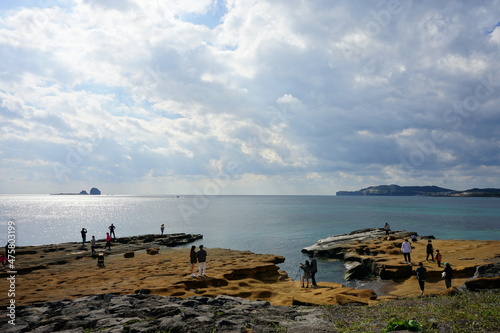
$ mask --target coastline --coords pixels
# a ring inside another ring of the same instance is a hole
[[[405,273],[392,280],[384,280],[379,282],[388,293],[384,296],[377,296],[373,290],[349,288],[341,284],[318,281],[319,288],[300,288],[300,281],[294,281],[276,265],[285,261],[284,257],[268,254],[256,254],[249,251],[239,251],[227,249],[209,248],[207,277],[192,279],[188,262],[189,249],[171,247],[179,243],[183,244],[203,236],[195,235],[176,234],[172,235],[146,235],[134,237],[118,238],[113,244],[111,251],[106,251],[105,268],[98,268],[96,259],[91,256],[90,247],[82,248],[80,243],[67,243],[38,246],[18,247],[17,252],[17,286],[16,305],[23,305],[106,293],[123,294],[133,294],[142,290],[152,294],[185,298],[193,296],[215,297],[219,295],[226,295],[254,300],[264,300],[276,305],[347,304],[354,303],[368,305],[403,297],[419,296],[418,286],[412,274],[418,260],[425,258],[425,241],[414,243],[413,255],[416,260],[413,267],[403,263],[399,250],[395,246],[395,239],[374,238],[363,242],[357,241],[344,245],[345,251],[351,258],[358,257],[362,260],[383,261],[385,268]],[[455,271],[454,288],[463,285],[474,273],[477,266],[497,261],[500,256],[500,241],[433,240],[443,253],[444,261],[450,261]],[[424,262],[429,274],[426,286],[426,295],[440,295],[446,290],[440,276],[441,269],[433,262]],[[169,238],[176,241],[168,245],[161,245]],[[0,305],[4,309],[8,300],[3,299]],[[98,246],[104,247],[104,241],[98,240]],[[9,274],[2,272],[0,277],[4,278]],[[126,258],[125,253],[134,256]]]
[[[336,283],[321,283],[321,288],[300,288],[300,282],[291,280],[284,271],[280,271],[277,264],[284,262],[285,258],[271,254],[256,254],[249,251],[240,251],[216,248],[208,248],[208,264],[207,277],[197,278],[190,277],[189,249],[159,245],[158,239],[149,237],[142,238],[136,243],[124,242],[125,237],[114,242],[110,251],[105,250],[105,268],[97,268],[97,259],[91,256],[90,248],[82,249],[80,242],[24,247],[18,247],[16,304],[20,306],[107,293],[120,294],[134,294],[140,292],[145,292],[156,295],[186,298],[193,296],[215,297],[221,295],[268,301],[274,305],[323,304],[338,304],[354,302],[362,304],[374,304],[376,296],[372,291],[348,288]],[[2,299],[0,306],[4,309],[8,300]],[[3,272],[0,277],[4,278],[9,273]],[[101,250],[105,244],[100,241]]]
[[[23,331],[52,332],[58,331],[79,332],[98,330],[122,332],[147,332],[161,330],[183,332],[212,332],[214,328],[232,331],[272,331],[284,329],[289,332],[336,332],[337,323],[344,325],[358,320],[356,308],[364,313],[414,304],[419,296],[418,284],[411,274],[415,267],[402,263],[400,251],[395,248],[401,240],[375,236],[368,239],[351,241],[342,245],[343,259],[347,262],[359,259],[364,264],[382,262],[395,272],[410,275],[375,282],[387,289],[385,297],[378,295],[371,289],[349,288],[341,284],[318,281],[318,288],[302,288],[299,281],[294,281],[276,265],[285,262],[282,256],[208,247],[208,264],[207,277],[190,277],[189,248],[173,246],[191,242],[203,235],[175,234],[171,235],[146,235],[118,238],[110,250],[105,251],[104,267],[97,267],[97,256],[92,256],[88,248],[76,242],[17,248],[16,275],[13,281],[9,272],[0,272],[1,277],[14,289],[13,297],[0,299],[0,327],[7,333]],[[451,288],[445,289],[442,280],[436,277],[440,271],[430,267],[425,296],[418,301],[442,299],[443,311],[449,313],[445,295],[457,295],[453,302],[464,297],[467,305],[473,293],[460,292],[456,287],[468,280],[466,289],[490,289],[489,306],[493,312],[500,287],[499,261],[500,241],[465,241],[438,241],[449,261],[463,261],[454,265],[456,277]],[[469,279],[477,267],[495,266],[493,277]],[[414,258],[422,255],[425,242],[414,244]],[[436,324],[435,319],[423,321],[428,327],[447,326],[446,315],[443,323]],[[366,311],[361,306],[380,305]],[[4,284],[0,284],[0,293],[5,294]],[[99,240],[97,245],[102,249],[105,241]],[[397,309],[388,320],[402,311]],[[418,302],[425,308],[429,303]],[[494,322],[484,319],[491,326]]]

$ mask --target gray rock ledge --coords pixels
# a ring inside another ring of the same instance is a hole
[[[133,332],[137,333],[148,332],[273,332],[281,331],[291,333],[314,332],[334,332],[327,320],[327,311],[319,307],[302,307],[273,306],[265,301],[253,301],[241,298],[221,295],[215,298],[201,297],[190,297],[186,299],[144,294],[125,295],[107,294],[87,296],[72,300],[65,300],[35,304],[28,306],[21,306],[16,309],[16,326],[9,324],[7,315],[0,316],[0,329],[3,333],[26,332],[48,333],[53,332]]]
[[[315,255],[334,258],[337,258],[339,253],[341,253],[348,244],[352,244],[354,242],[359,242],[382,237],[386,235],[384,228],[369,228],[354,231],[346,234],[334,235],[317,241],[317,243],[303,249],[302,252],[307,253],[314,253]],[[416,232],[404,231],[390,231],[390,236],[400,238],[408,237]]]

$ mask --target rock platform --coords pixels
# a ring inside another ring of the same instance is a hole
[[[223,331],[232,332],[266,332],[277,331],[300,332],[331,332],[326,328],[325,309],[309,305],[372,305],[397,298],[418,296],[420,292],[416,280],[412,275],[418,261],[425,260],[426,238],[412,244],[413,265],[404,264],[400,251],[401,241],[412,232],[394,232],[387,238],[382,230],[366,229],[335,241],[333,236],[302,251],[344,260],[349,265],[355,263],[363,266],[372,274],[385,279],[386,296],[379,297],[372,290],[348,288],[341,284],[320,282],[318,288],[301,288],[299,281],[293,281],[277,266],[286,259],[280,256],[208,247],[207,277],[191,277],[188,247],[175,248],[174,245],[185,245],[203,236],[179,234],[165,235],[147,235],[117,239],[110,250],[103,251],[104,240],[99,241],[100,251],[105,254],[104,267],[97,267],[97,258],[90,253],[90,249],[78,243],[67,243],[42,246],[18,247],[16,255],[16,326],[8,325],[7,308],[9,300],[4,297],[0,298],[0,332],[87,332],[91,331],[114,332],[148,332],[152,331],[201,332]],[[432,240],[435,249],[440,249],[445,261],[450,262],[455,271],[454,287],[446,289],[440,275],[442,269],[433,262],[423,262],[428,272],[426,295],[451,295],[456,292],[456,286],[464,286],[470,290],[498,288],[499,281],[500,241]],[[0,294],[7,295],[6,284],[0,284]],[[3,280],[10,274],[5,270],[0,275]]]
[[[302,252],[313,253],[317,256],[343,260],[346,267],[346,279],[378,278],[392,283],[384,283],[387,298],[413,296],[418,296],[420,291],[414,276],[415,269],[421,261],[427,271],[426,278],[426,294],[447,294],[441,274],[444,268],[444,263],[449,262],[454,271],[453,286],[472,290],[500,288],[500,276],[497,271],[500,263],[500,241],[452,240],[443,240],[437,239],[433,236],[419,236],[417,242],[412,242],[409,236],[417,233],[410,231],[391,231],[387,237],[384,228],[373,228],[355,231],[345,234],[333,236],[317,241],[317,243],[303,249]],[[440,268],[433,260],[426,261],[426,246],[429,239],[432,243],[434,250],[439,250],[442,255],[442,263]],[[410,239],[412,250],[412,265],[405,264],[401,249],[401,245],[405,238]],[[482,269],[487,273],[480,276]]]
[[[290,333],[335,332],[328,320],[328,313],[324,308],[273,306],[267,301],[254,301],[241,298],[221,295],[214,298],[196,296],[185,299],[181,298],[142,294],[125,295],[109,294],[101,294],[82,297],[77,299],[41,303],[19,308],[15,326],[8,324],[4,315],[0,319],[0,327],[3,333],[26,332],[49,333],[62,331],[68,333],[105,332],[175,332],[184,333],[197,332],[201,333],[222,332],[286,332]]]
[[[111,250],[97,249],[105,254],[104,268],[97,267],[97,257],[92,256],[88,247],[84,248],[78,243],[67,243],[42,246],[18,247],[16,262],[16,305],[21,305],[78,298],[83,296],[107,293],[120,294],[148,293],[156,295],[186,298],[192,296],[215,297],[222,295],[267,301],[275,305],[349,304],[375,304],[377,296],[372,290],[348,288],[341,284],[322,282],[319,288],[301,288],[300,281],[293,281],[277,265],[285,261],[284,257],[268,254],[257,254],[247,251],[237,251],[228,249],[208,248],[207,277],[191,277],[189,261],[189,247],[173,248],[171,243],[167,243],[167,239],[199,239],[198,235],[187,235],[178,234],[159,237],[149,235],[113,241]],[[9,299],[1,298],[0,305],[4,310]],[[1,279],[9,274],[5,271],[0,274]],[[99,246],[104,246],[104,242],[100,241]]]

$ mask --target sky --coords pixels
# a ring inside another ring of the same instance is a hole
[[[77,192],[97,187],[105,194],[151,195],[168,194],[222,195],[247,194],[331,195],[342,190],[354,190],[382,184],[415,185],[435,185],[456,190],[500,186],[500,1],[445,1],[215,0],[152,1],[142,0],[55,0],[25,1],[3,0],[0,6],[0,194]]]

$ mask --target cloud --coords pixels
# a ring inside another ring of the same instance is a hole
[[[230,177],[219,190],[223,193],[278,194],[327,194],[384,183],[407,185],[445,185],[450,188],[498,187],[500,157],[497,108],[500,96],[498,3],[487,2],[436,4],[405,1],[384,1],[372,4],[289,1],[184,1],[180,3],[159,2],[72,0],[38,4],[27,2],[22,6],[0,5],[0,179],[3,193],[62,192],[78,191],[84,185],[100,187],[104,193],[201,193],[207,181]]]

